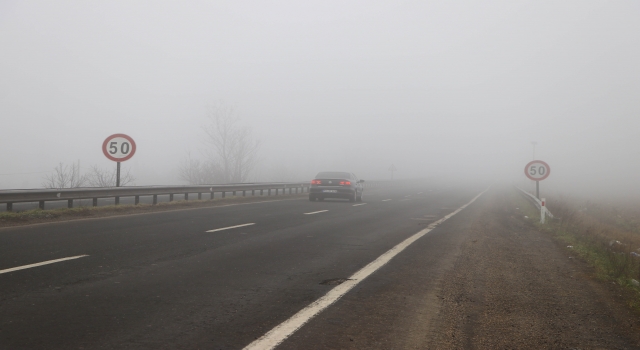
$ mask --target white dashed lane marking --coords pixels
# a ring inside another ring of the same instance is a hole
[[[59,259],[51,260],[22,266],[1,270],[0,269],[0,274],[2,274],[25,269],[41,266],[60,262],[70,260],[76,259],[89,256],[90,255],[81,255],[77,256],[69,257]]]
[[[325,212],[329,211],[327,210],[323,210],[319,211],[306,213],[303,214],[305,215],[309,215]]]
[[[249,223],[245,224],[233,226],[222,228],[205,231],[208,232],[215,232],[225,230],[242,227],[253,225],[255,225],[255,223]]]
[[[391,201],[393,199],[386,199],[381,201],[383,201],[383,202],[387,201]]]
[[[361,206],[366,204],[368,203],[362,203],[353,205],[354,206]]]

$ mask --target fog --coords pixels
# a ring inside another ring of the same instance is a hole
[[[396,166],[395,178],[447,179],[457,182],[510,182],[529,185],[522,170],[533,157],[532,140],[537,142],[535,157],[548,162],[552,170],[543,187],[560,191],[639,195],[640,115],[640,3],[636,1],[325,1],[321,2],[291,1],[0,1],[0,188],[34,188],[42,186],[42,178],[61,162],[116,167],[102,155],[101,144],[108,135],[122,132],[136,139],[137,155],[122,165],[135,175],[137,185],[184,183],[176,171],[188,153],[202,157],[203,127],[210,105],[231,105],[260,142],[260,163],[252,180],[308,180],[321,170],[348,170],[365,179],[389,179],[391,163]]]

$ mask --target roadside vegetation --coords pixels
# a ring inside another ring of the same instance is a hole
[[[640,208],[629,205],[617,205],[613,203],[598,204],[591,201],[565,197],[560,197],[554,200],[548,200],[548,207],[555,217],[542,226],[539,222],[539,210],[520,194],[515,194],[520,197],[518,201],[523,212],[540,230],[550,233],[568,250],[594,268],[596,277],[601,280],[615,283],[627,291],[630,306],[640,312],[640,263]]]
[[[86,218],[94,218],[165,211],[203,207],[212,207],[240,203],[260,202],[260,201],[281,199],[285,197],[289,198],[307,196],[306,192],[301,194],[289,194],[274,196],[251,196],[247,197],[235,196],[231,196],[223,198],[216,198],[212,200],[186,200],[167,202],[161,202],[156,205],[147,204],[131,205],[111,205],[95,207],[89,206],[85,207],[65,208],[61,208],[44,210],[38,209],[16,212],[0,212],[0,227],[14,226],[38,223],[62,221]]]

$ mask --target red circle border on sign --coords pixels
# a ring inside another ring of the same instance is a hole
[[[524,171],[526,176],[530,179],[534,181],[541,181],[547,178],[550,174],[550,169],[549,165],[545,162],[540,160],[536,160],[529,162],[525,167]],[[536,163],[540,163],[546,167],[547,171],[546,175],[541,178],[537,179],[530,177],[530,175],[527,170],[528,170],[531,165]]]
[[[109,159],[116,162],[122,162],[130,159],[135,154],[136,150],[136,144],[134,140],[129,136],[124,134],[113,134],[106,138],[104,142],[103,141],[102,150],[104,155]],[[127,139],[131,144],[132,149],[131,150],[130,154],[123,158],[115,158],[110,155],[107,150],[107,147],[108,141],[117,137],[121,137]]]

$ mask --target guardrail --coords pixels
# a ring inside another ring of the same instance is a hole
[[[185,200],[189,200],[189,194],[197,194],[197,199],[201,200],[204,194],[209,194],[209,199],[213,199],[216,193],[220,193],[223,199],[229,191],[235,196],[237,192],[242,192],[242,196],[246,196],[247,191],[251,191],[252,197],[258,191],[261,196],[265,194],[271,196],[273,191],[274,195],[283,194],[289,189],[289,194],[307,192],[311,182],[283,182],[281,183],[261,183],[239,184],[213,185],[167,186],[142,186],[99,188],[44,189],[24,190],[0,190],[0,204],[6,204],[6,211],[12,211],[14,203],[38,202],[38,207],[44,210],[46,201],[68,201],[68,208],[73,208],[74,200],[93,199],[92,205],[97,207],[99,198],[115,198],[115,204],[119,205],[119,197],[135,197],[135,205],[138,205],[140,196],[153,196],[153,205],[158,203],[158,195],[169,195],[169,201],[173,201],[175,195],[184,195]],[[393,181],[384,180],[367,182],[363,184],[365,188],[370,189],[390,185]]]
[[[538,209],[542,210],[543,206],[542,205],[542,201],[537,198],[533,195],[522,189],[516,186],[517,189],[527,196],[527,198],[531,200]],[[549,217],[553,219],[553,215],[547,208],[545,204],[544,209],[544,210]]]
[[[189,200],[189,194],[197,194],[198,199],[202,199],[202,194],[209,194],[209,198],[213,199],[215,193],[220,193],[223,199],[226,193],[230,192],[234,195],[240,191],[244,197],[249,190],[253,196],[258,191],[261,196],[266,192],[270,196],[273,190],[275,195],[284,194],[288,189],[290,194],[308,192],[310,182],[294,182],[292,183],[265,183],[243,184],[213,185],[181,186],[135,186],[129,187],[95,188],[49,189],[25,190],[0,190],[0,203],[6,203],[6,211],[13,211],[13,203],[38,202],[40,209],[44,209],[46,201],[58,201],[67,200],[69,209],[73,207],[73,200],[93,199],[93,206],[98,206],[98,198],[115,198],[115,204],[119,205],[119,197],[135,197],[135,204],[138,205],[140,196],[153,196],[153,205],[158,203],[157,195],[170,195],[169,200],[173,201],[174,194],[184,195],[185,200]]]

